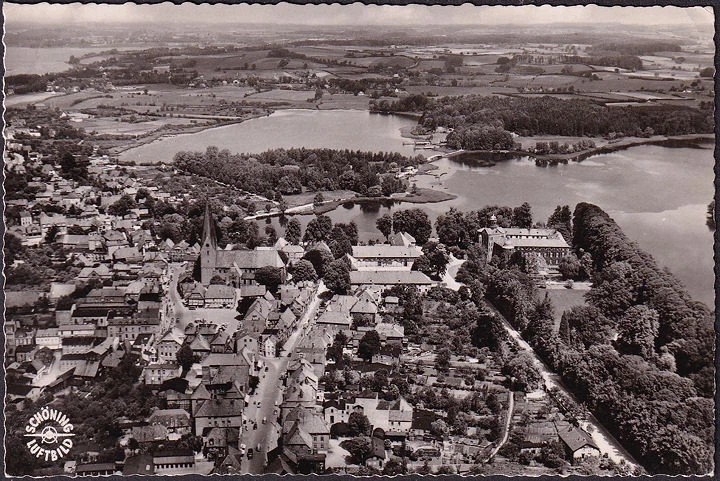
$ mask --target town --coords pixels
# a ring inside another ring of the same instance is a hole
[[[91,427],[92,418],[83,423],[83,458],[65,462],[63,473],[92,474],[325,473],[469,472],[493,458],[513,438],[524,460],[540,455],[549,469],[601,453],[589,434],[579,427],[567,401],[552,390],[538,390],[538,381],[521,389],[503,361],[486,348],[457,356],[436,347],[408,318],[410,309],[448,312],[450,301],[457,302],[460,285],[450,274],[462,264],[435,241],[434,254],[404,230],[388,234],[386,243],[359,246],[357,239],[328,231],[325,238],[302,242],[296,232],[254,249],[218,246],[217,221],[205,203],[201,243],[163,239],[141,227],[158,210],[157,201],[173,205],[187,200],[130,176],[119,177],[109,158],[92,153],[86,167],[92,186],[66,178],[67,166],[46,164],[17,137],[9,146],[7,169],[14,173],[38,173],[25,187],[35,192],[31,198],[7,200],[17,216],[8,228],[6,250],[15,258],[8,275],[12,282],[33,283],[37,255],[76,274],[65,280],[46,279],[47,290],[6,289],[7,320],[9,405],[22,412],[48,402],[67,412],[77,398],[105,402],[110,382],[122,369],[128,388],[143,396],[141,411],[126,409],[108,425]],[[538,276],[559,278],[558,263],[571,252],[559,229],[502,228],[493,214],[489,226],[474,233],[489,262],[493,255],[510,259],[515,252],[536,262]],[[336,260],[332,248],[341,236],[351,248]],[[444,271],[449,262],[449,269],[438,281],[430,278],[434,271]],[[11,136],[19,130],[32,138],[32,128],[8,129]],[[136,205],[122,209],[128,197]],[[537,376],[532,364],[514,369],[528,369]],[[424,261],[432,268],[416,269]]]
[[[327,27],[323,40],[309,41],[307,28],[287,29],[284,43],[262,43],[265,34],[248,26],[247,32],[204,36],[197,32],[141,39],[144,44],[172,42],[184,46],[98,52],[70,57],[66,73],[11,76],[5,119],[5,265],[6,473],[11,476],[330,474],[369,476],[412,474],[577,475],[705,474],[713,470],[714,314],[626,228],[639,219],[591,198],[596,184],[561,180],[563,189],[581,192],[571,202],[540,181],[566,167],[592,166],[595,156],[640,148],[702,151],[713,138],[710,54],[695,36],[682,46],[638,36],[631,45],[535,42],[529,33],[522,49],[482,44],[460,35],[464,43],[404,43],[384,27],[377,46],[368,39],[345,43],[343,30]],[[291,141],[293,128],[282,129],[283,115],[297,123],[327,108],[367,122],[406,122],[352,135],[380,144],[365,149]],[[267,119],[280,122],[267,136],[269,148],[233,152],[197,137]],[[510,164],[533,170],[532,189],[542,192],[550,208],[527,197],[515,174],[498,174]],[[10,41],[32,45],[38,35],[17,29]],[[53,32],[58,42],[74,45],[64,32]],[[101,36],[89,36],[105,48],[113,43]],[[466,191],[451,188],[467,175]],[[488,183],[512,192],[511,201]],[[389,141],[377,132],[398,130]],[[238,35],[248,44],[227,46]],[[471,190],[484,190],[480,205]],[[609,90],[597,98],[593,85]],[[474,174],[491,179],[481,187]]]

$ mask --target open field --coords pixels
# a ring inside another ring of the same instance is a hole
[[[162,128],[167,127],[179,128],[197,125],[214,125],[215,122],[200,121],[178,118],[163,118],[155,120],[138,122],[122,122],[118,119],[102,118],[90,118],[76,124],[82,128],[89,133],[117,135],[137,136],[144,135]]]

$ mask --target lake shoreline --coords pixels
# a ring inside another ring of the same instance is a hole
[[[111,155],[116,156],[133,149],[137,148],[163,140],[183,135],[188,135],[202,132],[211,129],[224,127],[236,124],[240,124],[246,121],[269,116],[275,111],[263,114],[252,116],[243,119],[231,120],[225,120],[212,125],[200,125],[184,128],[171,132],[153,132],[148,134],[144,137],[131,145],[118,147],[113,147],[109,149]],[[164,163],[172,163],[172,159],[166,162],[160,160],[156,161],[143,162],[133,161],[126,161],[121,163],[133,162],[139,165],[152,165]]]
[[[629,138],[620,140],[616,142],[578,152],[563,154],[535,154],[521,150],[466,150],[462,149],[447,153],[428,161],[432,162],[440,158],[448,158],[478,155],[494,156],[498,159],[471,159],[473,164],[482,167],[492,167],[499,161],[519,157],[527,157],[535,161],[536,165],[544,167],[571,162],[581,162],[595,155],[608,154],[638,146],[649,145],[671,147],[703,148],[697,145],[716,141],[714,134],[689,134],[675,136],[657,136],[645,139]]]
[[[344,111],[365,112],[374,113],[367,110],[357,109],[351,109],[344,107],[321,109],[290,107],[286,108],[278,107],[274,107],[271,111],[241,119],[233,120],[224,120],[212,125],[201,125],[184,128],[173,132],[156,132],[147,134],[145,137],[139,139],[131,145],[115,147],[111,147],[108,149],[111,155],[116,156],[136,148],[139,148],[157,142],[178,136],[195,134],[215,129],[243,123],[247,121],[267,117],[279,112],[290,111]],[[161,160],[149,160],[145,161],[127,160],[119,163],[128,163],[133,162],[139,165],[153,165],[165,163],[170,164],[172,160],[163,161]],[[408,117],[406,116],[391,114],[400,117]],[[400,137],[404,137],[402,131]],[[424,155],[420,153],[416,155]]]

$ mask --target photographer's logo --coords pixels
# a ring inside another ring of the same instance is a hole
[[[64,456],[69,452],[73,445],[71,438],[76,435],[72,432],[74,428],[67,416],[61,412],[55,409],[45,407],[33,415],[25,426],[26,436],[32,438],[27,444],[30,453],[39,458],[44,458],[45,461],[56,461]]]

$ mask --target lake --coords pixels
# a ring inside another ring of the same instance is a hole
[[[118,157],[121,161],[134,161],[140,163],[170,161],[178,151],[204,151],[207,146],[214,145],[221,149],[227,148],[234,153],[259,153],[272,148],[289,148],[293,147],[351,149],[358,150],[399,152],[411,156],[424,151],[414,151],[412,145],[405,145],[399,131],[402,127],[415,125],[415,121],[396,116],[374,114],[358,110],[329,110],[325,111],[296,109],[278,111],[267,117],[258,118],[239,123],[204,130],[200,132],[169,137],[122,152]]]
[[[107,50],[112,47],[100,48],[72,48],[68,47],[48,48],[12,47],[6,47],[5,58],[5,63],[6,75],[27,74],[41,74],[58,72],[62,72],[69,69],[70,65],[67,63],[71,55],[78,57],[87,54]]]
[[[446,158],[434,162],[438,169],[416,178],[418,186],[443,190],[458,195],[456,199],[441,203],[420,205],[433,220],[453,206],[463,210],[476,210],[490,204],[517,206],[526,201],[532,206],[535,220],[545,222],[557,204],[568,204],[573,208],[580,201],[595,203],[609,213],[629,236],[681,279],[695,298],[714,307],[713,234],[705,224],[706,205],[713,199],[713,150],[654,146],[640,146],[613,153],[594,156],[582,162],[542,168],[526,158],[499,161],[494,167],[480,167]],[[376,115],[361,111],[341,111],[285,110],[264,118],[158,141],[126,152],[120,157],[126,160],[169,160],[180,150],[203,150],[211,144],[237,152],[258,152],[277,147],[324,147],[399,152],[409,155],[421,152],[404,145],[398,129],[415,123],[407,118]],[[412,204],[364,204],[350,203],[327,214],[336,222],[356,221],[362,240],[382,237],[374,226],[377,217],[394,209],[416,207]],[[304,224],[313,216],[298,216]],[[278,228],[278,218],[272,222]]]

